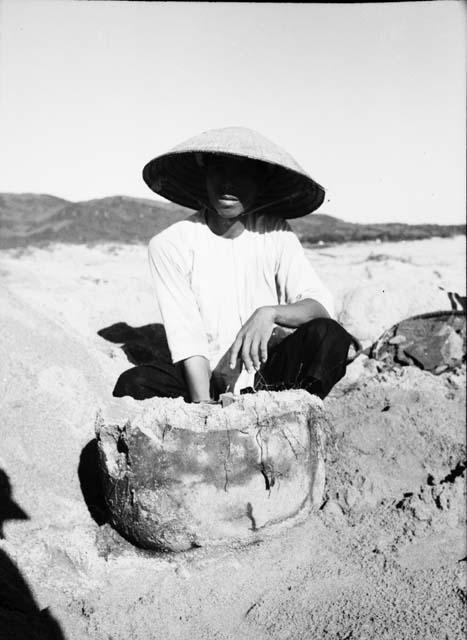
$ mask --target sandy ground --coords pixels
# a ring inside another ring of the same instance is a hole
[[[90,514],[79,483],[88,472],[81,453],[93,438],[96,410],[118,403],[120,412],[136,412],[137,401],[112,399],[111,394],[117,375],[131,366],[119,346],[105,341],[95,332],[120,321],[135,327],[159,321],[152,293],[144,247],[107,245],[92,248],[60,245],[50,249],[8,250],[0,254],[0,328],[1,340],[0,377],[1,427],[0,470],[6,473],[12,488],[11,499],[23,510],[24,519],[13,513],[6,488],[0,495],[0,529],[3,521],[0,561],[0,638],[190,639],[405,638],[462,638],[465,634],[465,369],[436,377],[412,367],[391,371],[379,371],[376,363],[363,356],[356,360],[325,402],[333,427],[327,446],[327,489],[322,508],[304,516],[299,524],[259,538],[254,544],[199,549],[179,555],[149,553],[134,549],[104,524],[99,526]],[[450,308],[446,290],[465,294],[465,238],[398,243],[360,244],[315,249],[310,254],[314,266],[335,293],[338,318],[367,346],[394,323],[415,313]]]

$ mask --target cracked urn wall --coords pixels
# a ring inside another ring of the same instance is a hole
[[[321,504],[324,487],[323,436],[325,418],[321,401],[301,389],[276,393],[262,392],[240,396],[228,406],[187,404],[181,399],[156,399],[145,401],[141,412],[129,421],[118,424],[99,415],[96,428],[105,497],[112,524],[118,532],[136,545],[144,548],[180,551],[211,542],[254,539],[258,531],[292,518],[308,506]]]

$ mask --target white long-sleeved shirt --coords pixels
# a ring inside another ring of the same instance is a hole
[[[301,299],[311,298],[321,303],[333,318],[334,313],[332,296],[317,275],[306,256],[298,239],[284,219],[259,214],[247,217],[245,230],[235,239],[224,238],[212,232],[206,222],[204,211],[199,211],[185,220],[175,223],[152,238],[149,244],[149,260],[157,298],[172,358],[174,363],[196,355],[207,357],[213,373],[228,368],[227,353],[242,326],[258,307],[293,303]],[[254,375],[239,369],[226,387],[236,393],[253,383]]]

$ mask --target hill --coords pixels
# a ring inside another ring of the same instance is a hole
[[[314,244],[318,242],[333,244],[348,242],[375,241],[373,240],[390,241],[415,240],[436,237],[451,237],[457,235],[466,235],[466,225],[450,225],[418,224],[414,225],[399,223],[386,223],[364,224],[347,222],[324,214],[313,214],[303,218],[291,221],[291,225],[304,244]]]
[[[43,246],[52,242],[93,244],[101,242],[146,243],[154,235],[172,223],[185,218],[191,214],[192,210],[167,202],[124,196],[115,196],[79,202],[72,202],[46,194],[24,194],[2,193],[0,197],[0,249],[29,246]],[[305,245],[312,245],[318,243],[330,244],[371,240],[409,240],[435,237],[448,237],[466,233],[466,225],[410,225],[398,223],[376,224],[362,224],[347,222],[328,215],[316,213],[291,222],[291,226]]]
[[[41,246],[51,242],[74,243],[118,242],[127,243],[146,242],[156,233],[172,223],[187,217],[192,211],[173,204],[123,196],[116,196],[79,202],[70,202],[62,199],[59,203],[52,196],[37,194],[1,194],[0,199],[0,248],[6,248],[31,245]]]

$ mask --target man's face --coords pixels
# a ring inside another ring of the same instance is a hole
[[[262,178],[260,169],[254,161],[233,156],[217,155],[209,156],[205,157],[206,175],[206,185],[210,203],[221,218],[232,219],[247,213],[252,207],[260,190]]]

